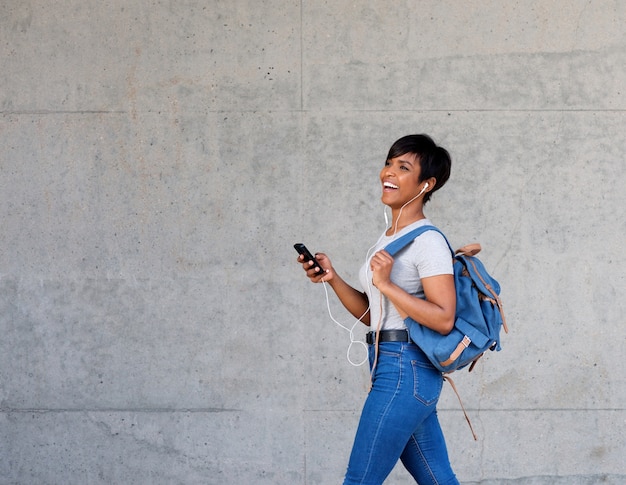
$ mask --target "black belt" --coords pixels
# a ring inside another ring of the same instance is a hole
[[[379,333],[379,342],[410,342],[408,331],[404,329],[402,330],[381,330]],[[366,334],[366,344],[374,344],[376,340],[376,332],[371,331]]]

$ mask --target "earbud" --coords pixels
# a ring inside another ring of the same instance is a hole
[[[424,193],[428,187],[430,185],[427,183],[426,182],[424,186],[418,195],[416,196],[418,197]]]

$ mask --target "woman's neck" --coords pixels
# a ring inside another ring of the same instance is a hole
[[[387,236],[391,236],[408,226],[416,222],[425,218],[425,216],[420,206],[419,210],[411,211],[407,212],[405,209],[404,213],[401,209],[396,210],[392,210],[392,222],[391,226],[387,229],[386,234]]]

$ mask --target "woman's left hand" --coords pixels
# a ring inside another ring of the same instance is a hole
[[[373,273],[372,281],[375,287],[377,287],[382,293],[382,287],[391,282],[390,277],[394,261],[393,257],[385,250],[377,251],[372,258],[370,263],[370,267]]]

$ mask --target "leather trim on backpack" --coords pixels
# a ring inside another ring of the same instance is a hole
[[[461,341],[450,355],[450,356],[447,360],[439,363],[444,367],[450,365],[458,359],[461,354],[471,343],[471,340],[466,334]]]

